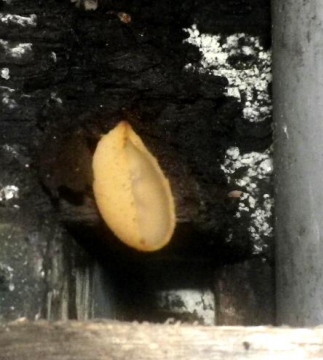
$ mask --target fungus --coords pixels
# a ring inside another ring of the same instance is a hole
[[[230,191],[227,195],[229,196],[227,197],[234,198],[241,198],[241,197],[243,193],[242,191],[238,190],[232,190],[234,191]]]
[[[93,191],[99,211],[103,219],[118,238],[129,246],[141,251],[154,251],[163,247],[169,242],[175,227],[175,207],[170,185],[154,156],[148,150],[140,138],[126,121],[122,121],[99,141],[93,157],[93,170],[94,176]]]

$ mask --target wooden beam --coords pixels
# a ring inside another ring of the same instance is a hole
[[[294,359],[322,359],[323,349],[323,328],[307,329],[300,329],[265,327],[207,327],[178,324],[172,325],[144,323],[128,323],[112,321],[98,322],[61,322],[51,323],[43,321],[35,322],[26,321],[4,324],[0,328],[0,360],[29,360],[33,359],[52,360],[110,360],[165,360],[196,360],[239,359],[260,360],[273,359],[277,360]]]

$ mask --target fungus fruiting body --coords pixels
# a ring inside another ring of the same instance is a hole
[[[94,177],[93,190],[98,208],[103,219],[118,238],[129,246],[141,251],[154,251],[160,249],[168,243],[173,233],[175,226],[175,207],[170,185],[154,156],[150,153],[140,138],[126,121],[122,121],[99,141],[93,157],[93,169]]]

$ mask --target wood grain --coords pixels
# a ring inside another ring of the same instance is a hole
[[[323,359],[323,328],[300,329],[265,327],[208,327],[177,324],[173,325],[142,323],[127,323],[110,321],[102,322],[63,322],[51,323],[39,321],[3,324],[0,329],[0,360],[29,360],[33,359],[54,360],[105,360],[109,359],[146,360],[157,360],[162,359],[173,360],[201,359],[205,360],[242,359],[260,360],[273,359],[277,360],[295,359]]]

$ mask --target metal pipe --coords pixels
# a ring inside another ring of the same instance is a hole
[[[323,184],[323,2],[319,0],[273,0],[273,93],[275,133],[274,144],[276,177],[275,184],[276,208],[276,232],[277,276],[276,281],[277,291],[277,323],[295,326],[313,326],[323,323],[323,194],[321,188]]]

